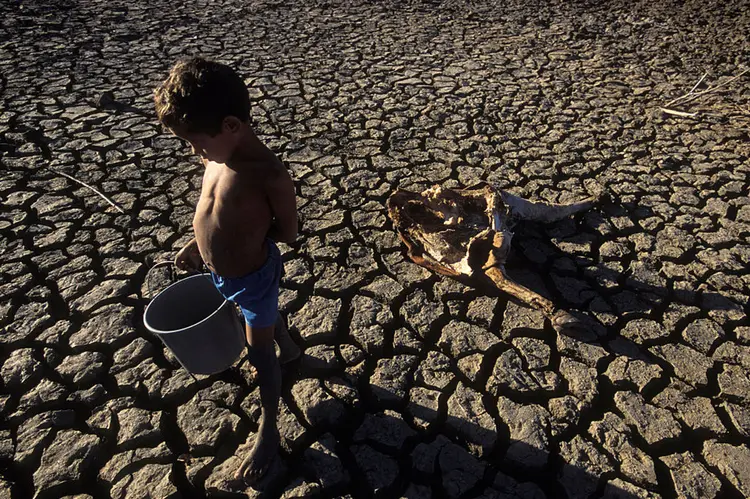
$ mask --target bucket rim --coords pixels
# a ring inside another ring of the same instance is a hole
[[[199,278],[211,278],[211,274],[207,273],[202,273],[187,277],[169,285],[156,295],[151,300],[144,310],[143,317],[143,323],[147,330],[158,335],[169,335],[179,333],[206,322],[217,314],[231,302],[222,296],[223,300],[221,304],[210,314],[200,321],[179,329],[171,330],[161,330],[151,326],[147,319],[148,312],[152,304],[163,294],[174,287],[192,279]],[[215,291],[221,296],[218,290]]]

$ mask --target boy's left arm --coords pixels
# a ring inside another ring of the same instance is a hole
[[[294,184],[288,172],[283,164],[279,164],[270,177],[267,186],[267,194],[272,211],[275,218],[274,222],[268,234],[269,238],[275,241],[290,244],[296,239],[298,226],[296,203],[296,196]]]

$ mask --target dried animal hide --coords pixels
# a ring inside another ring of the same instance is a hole
[[[409,257],[416,263],[441,274],[457,278],[489,279],[494,286],[547,315],[557,330],[577,326],[577,320],[567,312],[557,309],[551,301],[513,281],[506,275],[504,266],[510,249],[513,225],[520,220],[552,222],[591,208],[598,198],[592,197],[576,203],[564,205],[531,202],[482,183],[470,188],[454,190],[435,186],[420,193],[398,190],[389,197],[387,205],[389,214],[400,237],[407,247]]]

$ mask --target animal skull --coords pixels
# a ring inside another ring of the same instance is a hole
[[[485,182],[472,187],[454,190],[434,186],[418,194],[399,189],[390,196],[387,203],[388,212],[401,239],[406,245],[409,257],[416,263],[441,274],[456,278],[488,279],[498,288],[526,304],[543,312],[551,321],[557,331],[577,326],[579,321],[567,312],[556,308],[551,301],[512,280],[506,275],[504,266],[509,253],[513,227],[518,220],[552,222],[591,208],[599,198],[591,197],[576,203],[563,205],[528,201],[504,191],[497,190]]]

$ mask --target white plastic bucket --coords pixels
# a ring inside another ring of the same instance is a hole
[[[143,321],[147,329],[158,336],[173,353],[185,369],[194,374],[214,374],[227,369],[239,358],[245,346],[245,332],[233,304],[225,299],[214,286],[210,274],[200,274],[185,278],[161,291],[145,309]]]

